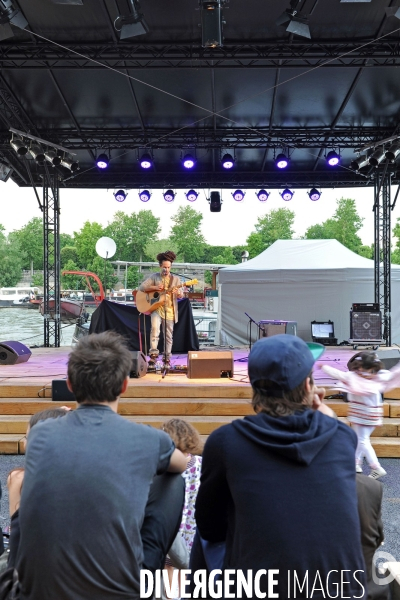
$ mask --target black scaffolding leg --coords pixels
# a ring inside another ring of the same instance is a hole
[[[60,347],[60,332],[61,328],[60,309],[60,250],[59,227],[59,183],[57,175],[49,174],[46,168],[47,172],[43,180],[43,220],[44,244],[44,347]]]
[[[386,346],[391,346],[391,202],[390,198],[391,188],[391,174],[388,169],[387,163],[382,171],[376,171],[375,178],[374,225],[374,264],[375,302],[379,304],[383,318],[383,327],[382,338]]]

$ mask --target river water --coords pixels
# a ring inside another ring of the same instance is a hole
[[[0,308],[0,342],[9,340],[18,341],[28,346],[42,346],[44,343],[44,325],[43,318],[37,309],[11,308]],[[60,346],[71,346],[72,338],[75,327],[75,324],[69,325],[61,323],[61,331]]]

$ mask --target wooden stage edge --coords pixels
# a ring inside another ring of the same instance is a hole
[[[192,423],[204,438],[217,428],[236,419],[253,413],[251,405],[251,389],[247,375],[247,363],[248,349],[234,349],[234,378],[204,379],[190,379],[183,373],[170,373],[163,379],[159,374],[147,374],[143,378],[130,379],[128,389],[120,400],[119,411],[127,419],[159,428],[168,419],[174,416],[182,417]],[[51,397],[51,380],[66,379],[69,347],[32,349],[32,355],[28,362],[14,365],[0,365],[0,454],[23,454],[22,442],[30,416],[43,409],[64,405],[75,407],[75,402],[52,402]],[[384,423],[375,430],[372,441],[379,457],[400,457],[400,388],[386,395],[384,405]],[[355,351],[345,347],[329,347],[314,368],[314,375],[317,385],[325,387],[328,398],[327,402],[341,419],[346,422],[347,404],[337,397],[338,391],[333,380],[326,377],[320,367],[324,362],[342,370],[347,370],[346,364]],[[174,355],[172,361],[174,365],[186,366],[187,355]],[[217,346],[199,352],[219,352]],[[225,352],[230,349],[220,348]]]

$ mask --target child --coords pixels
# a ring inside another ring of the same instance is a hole
[[[383,369],[383,364],[375,353],[365,351],[354,355],[347,364],[349,372],[343,372],[323,364],[322,369],[330,376],[340,380],[344,385],[338,386],[347,392],[349,404],[348,418],[358,438],[358,442],[355,455],[357,472],[362,472],[362,464],[365,457],[371,469],[369,477],[377,479],[387,474],[380,464],[370,441],[370,437],[376,426],[382,425],[383,406],[382,393],[396,387],[400,381],[400,363],[390,371]]]

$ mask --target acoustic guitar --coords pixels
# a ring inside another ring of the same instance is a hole
[[[143,314],[150,314],[164,304],[165,298],[166,293],[169,294],[173,292],[173,291],[182,287],[187,287],[198,283],[197,278],[192,280],[186,281],[168,291],[159,291],[149,292],[137,291],[136,296],[136,307],[139,312]]]

